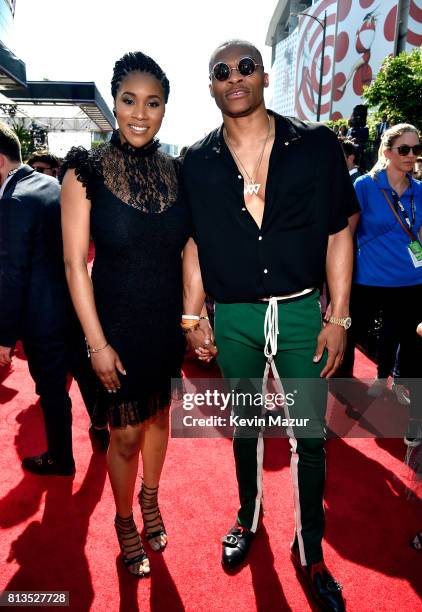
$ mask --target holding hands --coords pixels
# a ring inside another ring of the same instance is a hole
[[[193,323],[190,319],[190,324],[186,323],[186,320],[182,320],[182,328],[186,336],[188,344],[190,350],[196,354],[199,360],[209,363],[213,357],[217,354],[217,349],[214,343],[214,337],[212,328],[207,317],[202,317]]]

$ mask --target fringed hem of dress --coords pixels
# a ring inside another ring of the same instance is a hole
[[[179,379],[173,379],[172,388],[163,389],[148,393],[144,397],[130,400],[115,398],[107,395],[107,407],[106,405],[107,419],[110,427],[117,428],[124,428],[128,426],[134,426],[146,421],[158,413],[169,407],[173,399],[180,399],[182,390],[182,386]]]
[[[167,392],[159,392],[149,397],[147,401],[137,401],[139,400],[126,401],[116,404],[109,404],[107,409],[108,421],[111,428],[124,428],[137,425],[146,421],[158,413],[168,408],[171,402],[171,394]]]

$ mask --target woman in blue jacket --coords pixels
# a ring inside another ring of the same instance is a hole
[[[399,124],[387,130],[383,135],[376,165],[368,174],[357,179],[355,185],[361,211],[356,237],[357,247],[351,309],[353,324],[351,330],[351,345],[361,330],[367,330],[371,321],[377,314],[382,313],[382,326],[378,343],[378,376],[368,393],[374,397],[381,395],[394,364],[397,347],[400,344],[400,372],[402,380],[420,378],[422,374],[422,340],[415,332],[422,311],[422,248],[421,244],[422,208],[422,183],[412,178],[412,172],[417,156],[421,154],[422,147],[417,129],[410,124]],[[408,381],[415,395],[411,400],[415,419],[417,407],[416,396],[418,389]],[[409,432],[409,437],[416,438],[416,434]]]

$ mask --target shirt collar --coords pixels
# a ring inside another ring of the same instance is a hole
[[[280,115],[269,109],[267,109],[268,114],[274,117],[275,121],[275,145],[280,148],[287,146],[291,143],[300,139],[302,137],[295,127],[291,119]],[[223,130],[224,124],[221,124],[219,128],[210,133],[204,144],[205,144],[205,157],[206,159],[218,157],[220,154],[225,144],[223,136]]]
[[[8,184],[12,179],[17,172],[22,168],[24,164],[21,163],[20,166],[17,167],[11,171],[10,171],[8,175],[3,183],[0,188],[0,198],[2,198],[5,190]]]
[[[376,180],[377,182],[379,187],[383,189],[387,189],[391,191],[394,191],[389,183],[386,169],[382,170],[376,174]],[[406,193],[413,188],[413,182],[412,184],[413,179],[411,175],[408,173],[406,173],[409,182],[409,186],[404,193]]]
[[[354,168],[350,170],[349,171],[349,175],[352,176],[354,174],[358,172],[358,168]]]

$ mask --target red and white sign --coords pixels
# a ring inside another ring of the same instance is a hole
[[[361,98],[365,86],[369,86],[378,72],[385,57],[394,53],[397,35],[397,18],[398,4],[397,0],[338,0],[337,21],[337,29],[331,115],[333,120],[349,116],[354,106],[363,102]]]
[[[407,28],[407,38],[406,51],[411,51],[412,49],[420,47],[422,44],[422,0],[410,0],[408,21]]]
[[[329,120],[332,85],[332,74],[334,55],[337,0],[322,0],[317,4],[312,6],[304,12],[309,16],[300,16],[299,21],[297,50],[295,100],[295,113],[297,117],[306,120],[316,120],[317,116],[318,98],[320,78],[320,69],[322,58],[322,37],[323,30],[321,26],[313,17],[323,21],[325,10],[327,14],[326,41],[323,62],[323,78],[320,120]]]

